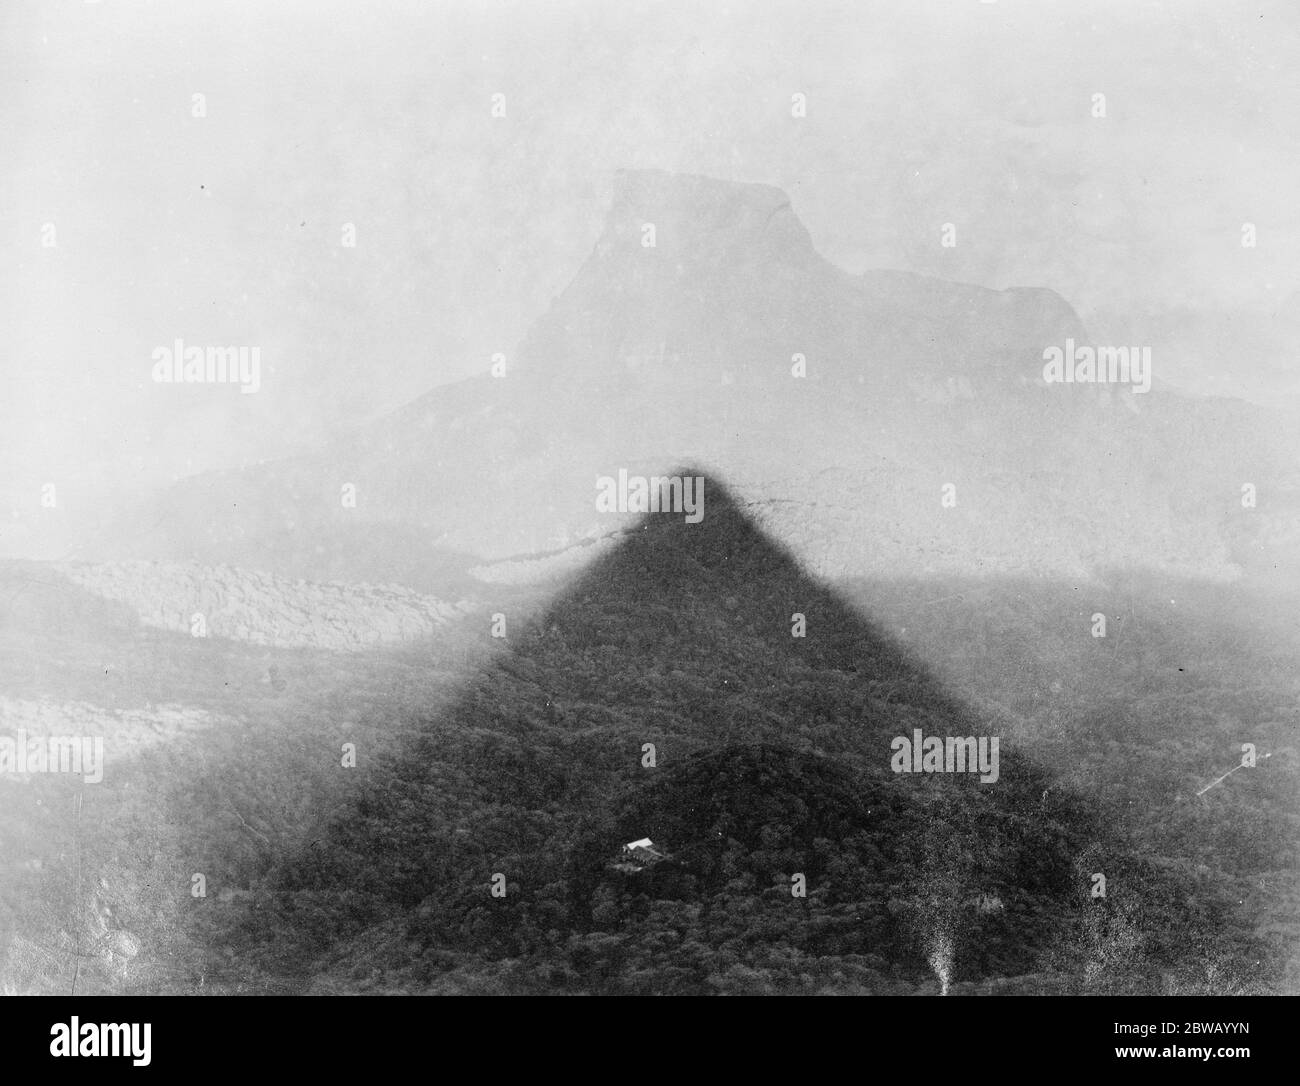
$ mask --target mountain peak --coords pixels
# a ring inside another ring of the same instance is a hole
[[[624,168],[614,171],[614,204],[647,199],[657,202],[686,201],[697,206],[732,203],[742,199],[761,209],[769,210],[790,203],[789,196],[778,187],[764,183],[732,181],[703,175],[680,173],[659,169]]]
[[[726,181],[698,175],[678,174],[656,169],[617,170],[613,198],[597,251],[603,255],[630,247],[653,251],[681,262],[685,257],[742,258],[746,250],[751,256],[798,264],[819,260],[807,230],[795,214],[789,196],[778,187],[760,183]]]

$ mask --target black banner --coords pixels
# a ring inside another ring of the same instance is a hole
[[[488,1074],[572,1062],[589,1067],[668,1056],[679,1068],[684,1057],[697,1066],[758,1060],[769,1073],[783,1066],[791,1073],[845,1053],[868,1066],[899,1063],[972,1070],[1103,1070],[1128,1064],[1155,1070],[1166,1065],[1239,1074],[1279,1068],[1293,1049],[1295,1002],[1282,998],[865,998],[854,1000],[741,999],[721,1000],[588,999],[577,1002],[557,999],[283,998],[46,998],[7,999],[6,1041],[11,1065],[30,1072],[70,1071],[98,1078],[106,1073],[170,1076],[191,1071],[226,1073],[285,1070],[300,1074],[338,1074],[409,1064],[447,1071],[474,1064]]]

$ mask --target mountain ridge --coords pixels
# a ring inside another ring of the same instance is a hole
[[[1087,338],[1077,313],[1043,287],[998,291],[898,272],[847,274],[820,257],[780,188],[634,170],[622,175],[591,256],[499,371],[442,387],[308,455],[182,481],[105,532],[89,556],[247,563],[308,580],[395,581],[430,591],[433,571],[560,549],[625,526],[595,515],[592,478],[634,464],[655,471],[691,458],[725,474],[748,500],[771,504],[771,528],[806,549],[816,569],[852,576],[901,567],[904,571],[993,569],[1083,574],[1112,564],[1159,564],[1220,579],[1282,562],[1287,532],[1285,462],[1257,407],[1185,400],[1156,383],[1149,395],[1103,385],[1045,385],[1041,373],[1044,347]],[[1253,480],[1274,499],[1256,514],[1271,527],[1256,532],[1233,511],[1242,480]],[[939,497],[947,485],[963,496],[945,513]],[[643,244],[646,216],[657,217],[653,248]],[[339,501],[346,484],[357,491],[353,508]]]

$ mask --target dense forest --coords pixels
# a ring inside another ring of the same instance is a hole
[[[1156,582],[885,581],[818,584],[711,481],[709,515],[697,526],[654,515],[557,590],[499,586],[494,605],[413,646],[357,654],[259,647],[151,629],[48,572],[6,568],[0,628],[11,705],[40,715],[40,691],[55,686],[128,760],[110,760],[105,784],[85,789],[62,777],[7,784],[0,921],[25,916],[0,967],[18,990],[229,992],[708,993],[1271,992],[1295,990],[1297,801],[1295,631],[1285,634],[1285,605],[1247,586]],[[926,736],[999,737],[1001,771],[993,784],[966,773],[893,773],[891,740],[920,728]],[[648,836],[664,859],[644,866],[621,862],[623,845]],[[1260,761],[1201,792],[1239,761],[1242,742],[1256,744]],[[1096,610],[1112,616],[1107,638],[1088,636]]]
[[[1289,869],[1297,837],[1264,813],[1286,810],[1295,767],[1243,780],[1215,806],[1182,798],[1189,761],[1202,757],[1206,735],[1173,733],[1120,717],[1071,732],[1051,711],[996,712],[917,665],[905,645],[811,579],[717,492],[698,531],[674,518],[653,518],[502,642],[444,709],[414,714],[400,740],[322,807],[301,845],[231,863],[248,889],[217,927],[204,915],[200,942],[247,965],[246,982],[341,991],[701,993],[991,991],[1182,992],[1275,990],[1285,966],[1284,931],[1270,929],[1259,898],[1242,908],[1259,875]],[[964,774],[894,774],[889,741],[916,728],[934,736],[1002,736],[1001,776],[991,785]],[[616,863],[622,843],[648,835],[667,857],[641,870]],[[1085,664],[1069,679],[1075,692],[1117,676],[1113,661],[1091,681]],[[1006,686],[994,666],[986,681],[1034,701],[1023,680]],[[1003,666],[1032,667],[1036,649],[1026,645]],[[1161,805],[1135,818],[1134,795],[1158,796]],[[806,637],[791,636],[794,614],[805,615]]]

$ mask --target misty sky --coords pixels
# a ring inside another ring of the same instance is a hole
[[[181,475],[244,464],[302,448],[507,354],[592,249],[615,168],[653,167],[782,185],[825,256],[850,271],[892,266],[996,287],[1042,285],[1062,293],[1096,333],[1153,336],[1159,376],[1191,389],[1268,396],[1298,387],[1286,340],[1297,328],[1300,80],[1295,72],[1300,13],[1293,4],[897,0],[890,3],[404,3],[6,0],[0,8],[0,493],[1,554],[46,554],[39,487],[55,481],[66,514],[123,503]],[[261,346],[262,390],[153,384],[151,351],[180,337],[191,343]],[[958,224],[957,249],[939,246],[941,223]],[[1258,224],[1258,248],[1241,248],[1244,221]],[[808,117],[790,117],[793,92],[807,94]],[[1093,93],[1106,94],[1107,118],[1091,117]],[[490,116],[492,94],[506,95],[506,119]],[[347,222],[356,224],[356,249],[339,244]],[[192,117],[193,94],[205,95],[207,116]],[[54,223],[57,245],[42,246],[43,224]]]

